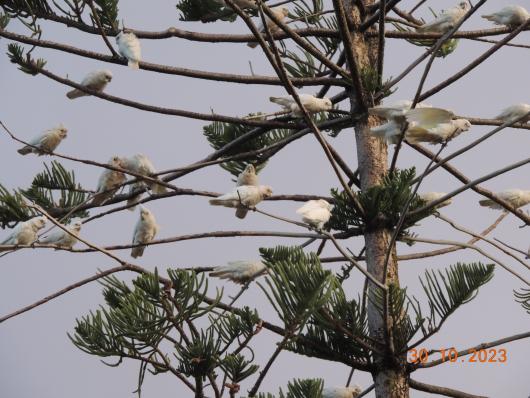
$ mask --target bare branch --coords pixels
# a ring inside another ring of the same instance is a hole
[[[427,384],[411,379],[410,378],[409,383],[410,387],[416,390],[449,397],[458,398],[486,398],[488,397],[474,395],[466,393],[456,390],[444,387]]]
[[[249,84],[280,85],[282,84],[278,78],[256,75],[249,76],[196,70],[156,64],[143,61],[139,62],[140,69],[164,74],[184,76],[192,78],[222,82]],[[127,61],[120,57],[115,57],[95,52],[82,49],[72,46],[50,41],[36,39],[11,32],[0,30],[0,37],[4,37],[11,40],[44,48],[49,48],[76,55],[83,57],[120,65],[127,65]],[[340,79],[321,77],[316,77],[312,78],[294,78],[293,80],[296,86],[317,86],[323,84],[345,86],[348,84]]]
[[[407,241],[418,242],[435,244],[440,245],[449,245],[460,246],[464,248],[468,248],[476,251],[497,264],[525,283],[530,286],[530,282],[528,280],[496,258],[490,255],[479,247],[465,243],[456,241],[440,239],[431,239],[416,237],[407,237],[402,240]]]

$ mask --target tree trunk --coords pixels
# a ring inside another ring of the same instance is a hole
[[[388,166],[387,145],[382,141],[370,136],[368,130],[378,123],[375,117],[366,117],[355,124],[355,134],[357,149],[357,157],[361,186],[363,190],[380,184],[382,179],[387,172]],[[406,370],[406,357],[388,361],[387,355],[374,356],[379,369],[373,375],[375,386],[376,398],[409,398],[408,376]],[[384,270],[386,253],[392,236],[392,231],[379,227],[365,233],[366,258],[367,270],[378,280],[382,282],[384,278]],[[352,33],[353,49],[360,72],[369,68],[376,68],[378,53],[378,41],[376,37],[369,39],[362,34]],[[383,318],[371,300],[367,300],[368,318],[370,336],[385,343],[384,323]],[[399,283],[397,258],[394,244],[389,260],[387,271],[387,282]],[[346,0],[347,11],[352,18],[353,25],[358,26],[360,17],[353,0]],[[354,93],[350,94],[353,115],[357,113],[357,105]],[[374,0],[364,0],[366,6],[373,4]],[[370,283],[370,289],[376,289],[374,285]],[[388,354],[391,347],[385,347]]]

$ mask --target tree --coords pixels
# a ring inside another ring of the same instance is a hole
[[[93,192],[81,185],[75,175],[59,162],[68,161],[88,164],[106,170],[117,169],[107,164],[53,152],[53,161],[25,188],[11,190],[0,186],[0,224],[8,229],[35,216],[45,215],[54,226],[80,216],[86,224],[97,219],[101,222],[132,206],[126,202],[149,190],[141,181],[162,183],[169,191],[142,197],[139,202],[150,203],[171,197],[178,204],[182,196],[216,197],[219,193],[180,188],[175,181],[210,166],[219,165],[235,177],[251,162],[261,171],[274,156],[303,136],[314,136],[335,175],[328,183],[330,195],[275,195],[268,200],[295,202],[324,198],[335,205],[327,228],[317,229],[271,212],[252,209],[279,224],[297,225],[298,232],[242,231],[215,231],[156,240],[147,246],[214,237],[263,236],[260,256],[267,268],[267,277],[243,284],[241,295],[248,289],[264,293],[277,316],[264,320],[251,299],[228,298],[220,291],[214,291],[208,267],[141,266],[114,253],[131,245],[99,246],[80,236],[86,248],[66,250],[77,253],[99,252],[118,265],[101,271],[33,304],[0,318],[1,323],[97,279],[103,284],[104,306],[79,318],[69,337],[78,348],[115,366],[127,360],[139,360],[138,392],[147,372],[174,374],[196,396],[321,397],[323,382],[317,379],[294,379],[273,396],[263,382],[283,351],[343,364],[352,369],[372,374],[375,397],[407,397],[412,389],[455,397],[474,396],[451,389],[417,381],[413,373],[454,359],[454,351],[436,353],[421,351],[455,311],[474,298],[482,286],[492,279],[495,267],[508,270],[521,283],[529,285],[524,275],[490,253],[491,247],[529,268],[518,251],[487,237],[509,213],[527,226],[530,216],[479,184],[527,164],[528,158],[518,162],[506,161],[503,168],[469,180],[451,161],[505,128],[529,129],[522,116],[510,121],[465,117],[475,126],[493,126],[490,132],[462,147],[458,138],[440,143],[434,151],[405,139],[405,125],[389,159],[387,143],[371,135],[369,129],[384,122],[367,111],[394,93],[405,77],[415,76],[421,82],[414,93],[412,107],[451,87],[507,46],[515,36],[528,29],[529,22],[512,27],[463,31],[459,28],[487,2],[479,0],[448,33],[416,33],[413,28],[424,23],[399,7],[399,1],[291,1],[289,18],[295,25],[277,20],[266,2],[246,11],[230,0],[224,6],[213,0],[181,1],[176,5],[181,19],[222,26],[238,20],[248,25],[249,34],[218,34],[190,32],[175,28],[159,31],[141,31],[125,25],[143,41],[176,38],[200,42],[257,42],[276,76],[242,75],[186,69],[143,61],[139,68],[160,74],[177,75],[229,83],[276,86],[292,96],[303,112],[300,118],[286,113],[266,117],[260,113],[239,117],[162,107],[86,88],[54,71],[52,63],[35,55],[43,47],[111,64],[126,65],[127,61],[117,53],[113,40],[121,28],[117,0],[74,1],[58,4],[41,0],[2,2],[0,37],[9,40],[7,57],[25,73],[45,77],[103,100],[143,111],[205,121],[203,134],[215,151],[198,161],[149,177],[127,170],[126,190],[105,203],[105,210],[90,202]],[[460,226],[471,220],[454,221],[439,211],[437,206],[469,189],[493,201],[506,211],[481,234]],[[476,261],[446,264],[444,271],[419,270],[423,296],[411,295],[399,278],[398,265],[406,260],[436,256],[464,249],[474,252]],[[425,91],[424,87],[434,65],[454,59],[460,40],[480,40],[499,35],[488,49],[444,81]],[[424,49],[405,71],[393,78],[384,74],[386,38],[396,38]],[[59,25],[102,40],[108,48],[105,54],[42,38],[46,28]],[[429,203],[418,196],[419,189],[441,167],[462,183],[450,193]],[[467,244],[449,237],[436,240],[417,235],[418,225],[434,219],[442,221],[473,238]],[[333,92],[334,110],[310,115],[300,102],[297,88],[317,90],[319,98]],[[270,356],[260,363],[251,351],[261,330],[279,336],[279,344],[270,346]],[[397,242],[408,244],[444,244],[443,250],[398,255]],[[458,351],[459,357],[530,336],[528,332]],[[332,141],[354,129],[357,154],[348,148],[346,159]],[[409,147],[428,159],[426,168],[407,168],[402,153]],[[281,29],[260,33],[251,17],[274,19]],[[265,237],[309,239],[302,245],[270,246]],[[3,245],[3,251],[64,247],[37,243],[24,246]],[[358,291],[345,287],[349,278],[364,278],[364,288]],[[524,287],[514,296],[528,309],[530,297]],[[17,141],[26,141],[6,123],[5,132]],[[355,255],[345,247],[361,241],[363,248]],[[339,269],[322,267],[328,260],[347,264]],[[123,281],[115,274],[125,272],[137,275],[132,281]],[[446,148],[460,148],[444,158],[441,154]],[[306,247],[315,240],[321,243],[315,251]],[[323,257],[324,248],[340,258]],[[475,244],[480,241],[488,244],[488,250]],[[424,70],[415,67],[426,60]]]

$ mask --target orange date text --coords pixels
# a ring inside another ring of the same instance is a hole
[[[452,348],[435,350],[430,352],[424,348],[413,348],[408,351],[407,359],[410,364],[426,364],[430,362],[429,357],[436,356],[430,360],[433,361],[437,361],[455,363],[503,363],[507,362],[508,357],[506,349],[503,348],[499,349],[494,348],[486,349],[472,349],[463,353],[459,353],[456,349]]]

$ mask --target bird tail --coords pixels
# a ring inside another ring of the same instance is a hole
[[[496,204],[493,200],[487,199],[483,200],[480,200],[479,203],[481,206],[486,207],[494,207]]]
[[[137,69],[135,70],[139,69],[139,62],[134,60],[129,60],[128,62],[128,66],[132,69]]]
[[[244,208],[238,208],[235,213],[236,217],[240,219],[244,219],[246,216],[248,212],[248,209]]]
[[[155,194],[162,194],[167,192],[167,187],[163,185],[157,184],[152,184],[151,189]]]
[[[285,107],[289,107],[290,103],[290,100],[286,98],[280,97],[271,97],[273,96],[269,97],[270,102],[272,102]]]
[[[225,205],[225,201],[222,199],[216,198],[214,198],[209,200],[210,205],[217,206],[223,206]]]
[[[140,246],[142,247],[138,247],[132,248],[131,253],[131,257],[136,258],[140,257],[143,255],[145,248],[145,246]]]
[[[247,45],[250,48],[256,48],[258,46],[258,42],[248,42]]]
[[[127,206],[131,206],[132,207],[128,207],[127,210],[132,211],[134,211],[136,207],[136,206],[142,197],[142,194],[140,194],[128,199],[127,204]]]
[[[73,99],[81,97],[87,95],[87,94],[77,89],[76,89],[69,91],[66,95],[69,99]]]
[[[487,15],[482,15],[481,17],[485,19],[490,21],[494,21],[495,16],[494,14],[491,14]]]
[[[227,266],[218,266],[220,267],[215,267],[214,270],[209,273],[210,276],[219,277],[219,278],[224,279],[228,278],[230,271]]]
[[[32,152],[32,148],[28,146],[25,146],[17,151],[18,153],[22,155],[26,155]]]
[[[106,193],[99,193],[95,194],[90,203],[93,205],[100,205],[106,201],[109,197]]]

